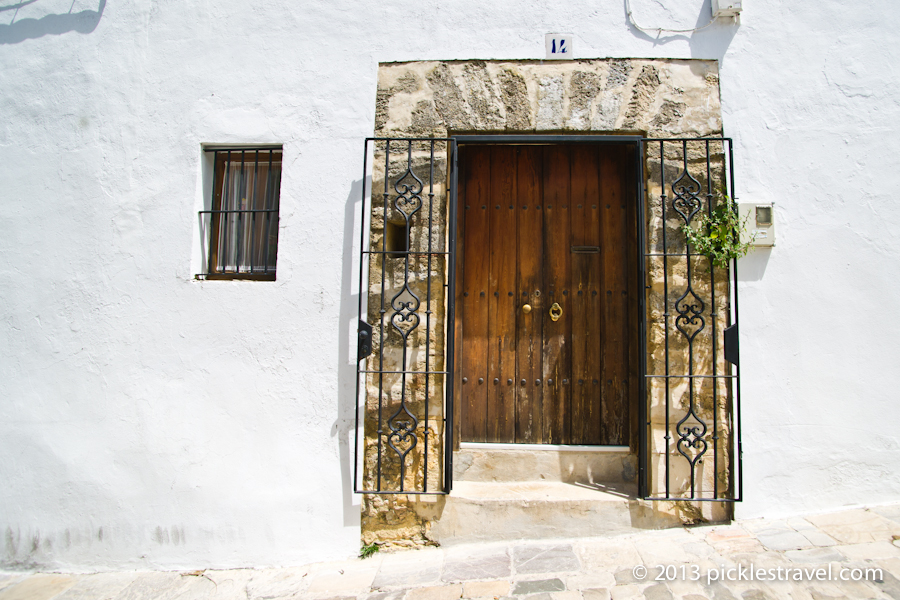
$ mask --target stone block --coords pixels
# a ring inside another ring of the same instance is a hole
[[[641,587],[637,585],[630,584],[628,585],[619,585],[611,589],[610,592],[611,600],[630,600],[643,599]]]
[[[313,576],[307,588],[306,593],[319,595],[326,594],[360,593],[369,591],[378,569],[377,564],[365,569],[341,570],[333,570],[319,573]]]
[[[602,589],[614,587],[616,584],[616,580],[612,571],[598,570],[587,568],[578,574],[567,577],[565,581],[567,589],[578,589],[582,590],[593,589]]]
[[[784,556],[795,563],[813,564],[820,565],[834,561],[841,562],[846,560],[845,556],[833,548],[813,548],[809,549],[786,551]]]
[[[834,549],[844,555],[851,560],[870,560],[900,557],[900,549],[889,542],[884,541],[859,544],[845,545],[835,546]]]
[[[133,582],[139,575],[135,572],[127,572],[125,573],[102,573],[80,576],[75,584],[67,590],[53,599],[56,600],[94,600],[98,598],[116,598],[122,590]]]
[[[565,586],[561,579],[556,578],[550,579],[532,580],[518,581],[514,583],[511,594],[517,596],[535,594],[545,592],[556,592],[565,590]]]
[[[584,568],[588,571],[602,570],[607,571],[613,571],[626,566],[630,568],[641,563],[641,557],[631,540],[618,538],[600,539],[587,540],[578,544],[578,549]]]
[[[283,569],[270,569],[253,571],[244,586],[245,593],[247,600],[258,600],[272,598],[289,598],[301,594],[306,588],[309,582],[307,578],[309,572],[308,568],[285,568]]]
[[[554,592],[550,594],[552,600],[584,600],[581,592],[577,590],[566,590],[568,591]]]
[[[445,555],[441,579],[446,582],[474,580],[495,579],[509,577],[511,573],[510,558],[506,549],[489,549],[485,551],[473,551],[467,547],[464,552],[455,552],[451,550]]]
[[[67,575],[47,574],[34,574],[18,581],[3,590],[0,595],[5,600],[48,600],[71,588],[77,581],[76,577]]]
[[[812,516],[806,519],[821,530],[842,544],[857,544],[878,541],[891,541],[894,535],[900,535],[900,523],[891,520],[871,511],[860,509],[828,514]]]
[[[657,583],[648,586],[643,590],[644,598],[647,600],[675,600],[673,595],[665,583]]]
[[[379,589],[395,587],[410,587],[439,583],[443,559],[443,555],[439,552],[416,551],[416,560],[411,562],[409,553],[402,552],[389,556],[385,556],[372,584],[373,589]]]
[[[454,600],[462,597],[463,587],[461,584],[453,584],[449,585],[434,586],[418,588],[410,590],[406,596],[406,600]]]
[[[575,554],[573,547],[569,543],[564,545],[542,546],[516,546],[513,551],[513,562],[516,573],[523,574],[568,572],[580,570],[581,565]]]
[[[610,600],[610,594],[609,589],[605,588],[591,588],[589,589],[584,589],[582,592],[582,596],[584,600]]]
[[[758,541],[769,549],[783,551],[800,549],[814,546],[806,537],[790,528],[783,530],[764,530],[756,534]]]
[[[510,588],[510,582],[505,580],[499,580],[497,581],[468,581],[463,584],[463,597],[468,599],[485,598],[496,598],[508,595]]]

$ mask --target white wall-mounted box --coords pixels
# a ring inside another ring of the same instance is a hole
[[[775,245],[775,234],[774,219],[775,213],[773,203],[763,203],[757,204],[739,203],[739,213],[741,222],[745,224],[745,231],[742,241],[750,241],[751,245],[761,247],[771,247]]]
[[[742,0],[712,0],[711,4],[712,12],[714,18],[725,17],[736,17],[741,13],[742,7]]]

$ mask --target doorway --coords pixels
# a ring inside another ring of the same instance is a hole
[[[640,277],[638,271],[637,191],[639,187],[636,143],[628,141],[539,143],[467,143],[461,138],[458,159],[458,250],[456,282],[457,398],[461,442],[636,446],[637,424]]]

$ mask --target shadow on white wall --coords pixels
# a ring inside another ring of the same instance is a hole
[[[79,33],[86,34],[93,32],[99,23],[106,5],[106,0],[100,0],[97,10],[82,10],[74,13],[75,4],[73,0],[67,13],[59,13],[51,12],[42,14],[38,17],[26,16],[19,18],[21,10],[26,8],[29,13],[37,9],[43,8],[43,0],[25,0],[9,4],[8,1],[0,0],[0,19],[5,20],[11,14],[10,22],[6,24],[0,24],[0,44],[12,44],[19,43],[25,40],[38,38],[48,35],[59,35],[74,31]]]

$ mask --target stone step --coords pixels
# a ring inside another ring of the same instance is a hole
[[[455,481],[451,494],[447,497],[439,520],[432,523],[430,536],[442,545],[450,545],[462,543],[529,539],[604,536],[632,533],[639,529],[665,527],[648,503],[636,500],[637,485],[624,483],[610,484],[572,484],[560,482],[489,482]]]
[[[458,451],[454,453],[453,469],[455,482],[526,482],[537,481],[575,483],[591,485],[599,483],[637,483],[637,458],[628,447],[612,446],[559,446],[512,444],[483,444],[463,443]]]

